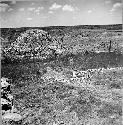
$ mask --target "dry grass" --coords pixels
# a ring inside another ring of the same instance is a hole
[[[122,79],[123,70],[116,70],[114,75],[114,71],[110,70],[111,71],[105,70],[106,71],[97,75],[95,74],[92,79],[92,82],[90,82],[86,81],[86,87],[77,86],[75,82],[74,85],[67,82],[62,82],[62,76],[63,77],[69,80],[72,76],[71,72],[64,72],[59,73],[54,70],[50,71],[54,74],[48,73],[45,74],[41,77],[34,75],[30,75],[28,80],[24,80],[16,81],[16,85],[15,83],[13,83],[14,87],[13,93],[15,98],[15,105],[19,112],[23,117],[22,123],[20,124],[27,125],[27,124],[31,125],[35,124],[36,125],[60,125],[60,123],[67,125],[120,125],[121,121],[122,111],[122,97],[121,92],[123,84]],[[53,78],[53,81],[47,80],[49,77]],[[112,85],[112,84],[116,84],[119,86],[118,88]],[[59,76],[59,79],[57,79],[58,74],[59,75],[61,75],[61,77]],[[45,77],[44,81],[43,79],[44,75]],[[84,83],[79,83],[82,84]]]

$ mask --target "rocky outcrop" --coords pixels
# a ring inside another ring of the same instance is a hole
[[[1,80],[1,102],[2,114],[2,118],[3,122],[12,121],[19,121],[23,118],[22,117],[20,114],[16,113],[17,111],[15,107],[14,106],[13,102],[14,100],[11,89],[11,81],[7,78],[2,77]]]

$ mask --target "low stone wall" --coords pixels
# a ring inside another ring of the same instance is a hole
[[[11,85],[11,80],[10,80],[7,78],[2,77],[1,80],[1,101],[2,115],[2,120],[3,122],[14,121],[20,121],[22,119],[21,115],[17,113],[17,111],[14,106],[13,103],[14,99],[12,94],[11,87],[12,83]]]

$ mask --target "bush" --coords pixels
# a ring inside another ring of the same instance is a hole
[[[49,47],[49,46],[52,42],[52,39],[50,35],[46,32],[42,30],[34,29],[30,29],[32,30],[28,30],[20,34],[20,35],[15,41],[11,43],[11,45],[7,47],[4,51],[4,55],[8,58],[11,58],[11,60],[21,59],[21,60],[25,58],[29,58],[29,59],[37,57],[35,58],[41,58],[44,52],[48,52],[44,54],[46,55],[44,56],[47,56],[53,52],[51,52],[47,51]]]

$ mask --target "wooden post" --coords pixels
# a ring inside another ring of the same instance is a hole
[[[111,51],[111,41],[110,39],[109,48],[109,54]]]

